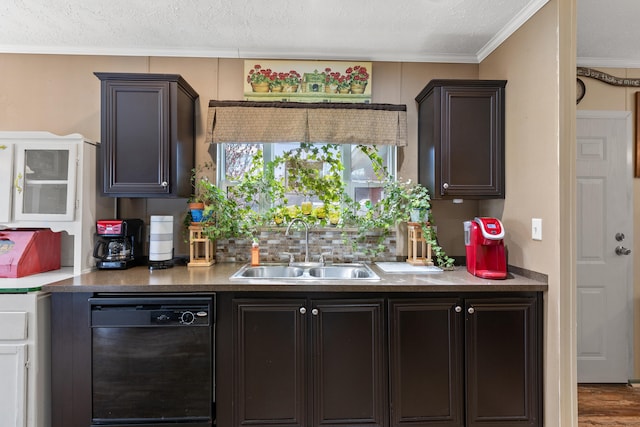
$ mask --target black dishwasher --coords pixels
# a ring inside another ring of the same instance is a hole
[[[146,296],[142,297],[110,296],[90,298],[92,347],[92,426],[143,427],[202,427],[214,425],[215,415],[214,345],[215,295],[201,296]]]

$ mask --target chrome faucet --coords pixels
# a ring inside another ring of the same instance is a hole
[[[305,255],[304,262],[307,263],[309,262],[309,228],[307,223],[303,220],[299,218],[294,218],[289,224],[286,229],[285,236],[289,236],[290,229],[292,225],[296,222],[300,222],[304,225],[305,229]]]

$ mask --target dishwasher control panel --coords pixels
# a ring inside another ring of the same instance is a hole
[[[209,310],[205,307],[176,307],[174,308],[162,308],[158,310],[151,310],[150,315],[152,324],[159,325],[173,324],[184,325],[209,325]]]
[[[108,297],[104,298],[98,297],[89,299],[91,310],[91,327],[122,327],[197,326],[211,326],[214,322],[214,296],[210,297],[187,297],[175,298],[159,297],[147,298],[143,297],[137,298],[126,297],[122,298]]]

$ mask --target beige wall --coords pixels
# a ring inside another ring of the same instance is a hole
[[[585,95],[577,107],[580,110],[632,111],[635,117],[640,112],[636,111],[635,104],[636,93],[640,92],[640,88],[634,87],[615,86],[590,78],[580,77],[585,84],[586,90]],[[635,178],[633,184],[634,203],[633,222],[635,227],[633,247],[633,258],[634,266],[640,265],[640,254],[638,250],[640,246],[640,192],[640,179]],[[640,268],[634,268],[634,296],[633,300],[634,310],[634,331],[640,331]],[[598,70],[617,77],[640,79],[640,69],[608,68],[593,67]],[[634,333],[635,339],[633,349],[635,378],[640,378],[640,337],[639,333]],[[634,136],[636,131],[636,121],[633,119]]]
[[[559,21],[570,25],[575,3],[552,0],[487,58],[480,65],[479,78],[508,80],[506,107],[506,197],[504,201],[481,202],[480,213],[501,217],[508,232],[506,239],[510,264],[547,274],[549,287],[545,302],[545,336],[544,383],[545,426],[569,425],[574,417],[575,383],[570,372],[576,361],[561,357],[562,352],[571,354],[571,315],[570,292],[571,283],[564,283],[563,269],[571,268],[571,256],[562,245],[570,245],[571,232],[563,233],[562,227],[571,226],[570,210],[561,204],[561,195],[570,190],[560,178],[572,167],[573,157],[560,149],[564,137],[571,134],[571,125],[575,126],[575,105],[571,105],[562,89],[575,75],[575,49],[570,53],[575,33],[558,31]],[[531,218],[542,218],[543,241],[531,240]],[[565,124],[563,117],[567,110],[574,116]],[[562,50],[568,50],[570,55],[559,55]]]

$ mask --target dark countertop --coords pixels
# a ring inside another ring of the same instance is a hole
[[[234,263],[222,263],[207,267],[193,267],[179,266],[162,270],[149,270],[145,265],[125,270],[98,270],[49,284],[43,287],[43,291],[54,292],[116,292],[120,293],[175,292],[340,292],[539,292],[546,291],[548,287],[547,283],[511,273],[506,280],[491,280],[478,278],[468,273],[464,267],[456,267],[454,271],[415,274],[385,273],[374,263],[370,267],[382,278],[376,281],[360,280],[318,280],[310,281],[250,279],[232,280],[228,279],[244,264]]]

